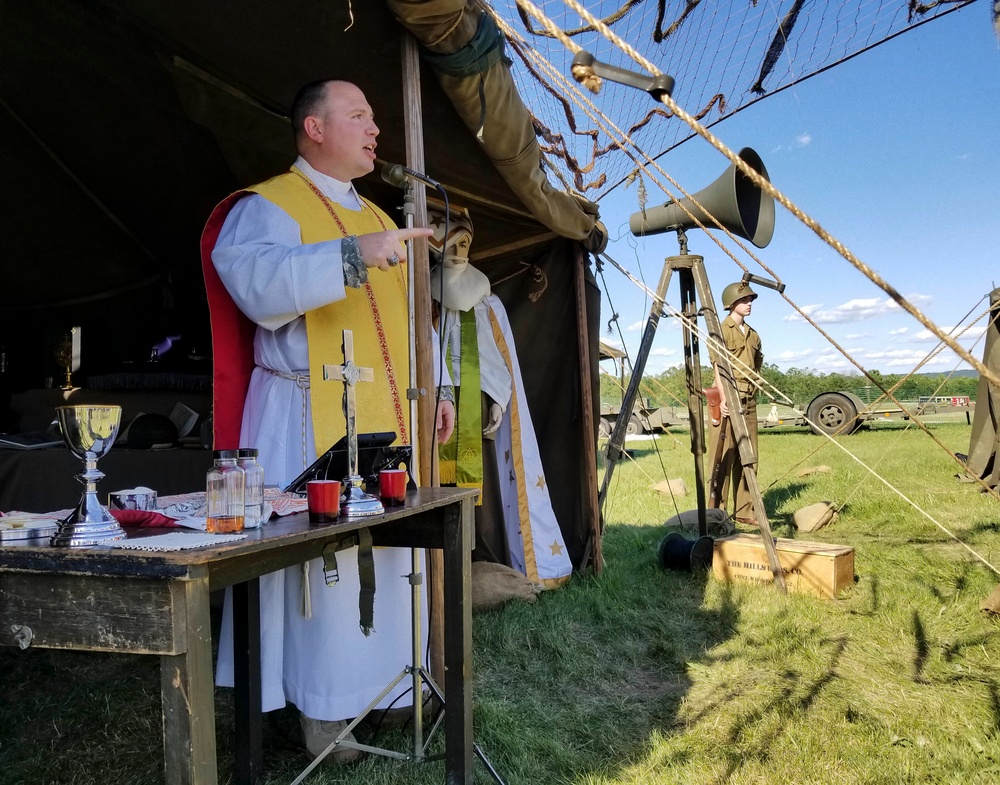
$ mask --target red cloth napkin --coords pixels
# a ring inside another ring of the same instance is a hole
[[[127,510],[113,509],[108,512],[122,525],[126,525],[160,527],[178,527],[176,520],[156,511]]]

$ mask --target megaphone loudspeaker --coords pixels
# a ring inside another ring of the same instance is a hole
[[[748,240],[760,249],[767,246],[773,234],[775,212],[773,198],[755,185],[755,183],[732,163],[715,181],[692,197],[635,213],[630,218],[630,231],[637,236],[652,235],[698,226],[696,220],[708,229],[721,225],[734,234]],[[759,155],[748,147],[740,150],[739,157],[769,182],[767,171]]]

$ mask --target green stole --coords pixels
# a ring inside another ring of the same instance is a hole
[[[456,423],[454,436],[448,443],[439,446],[439,467],[441,484],[470,488],[477,488],[480,492],[476,505],[482,504],[483,468],[483,434],[479,352],[474,308],[460,313],[460,383],[455,389]],[[449,350],[445,361],[449,363],[451,359]]]

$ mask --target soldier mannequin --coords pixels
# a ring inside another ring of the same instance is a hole
[[[763,361],[760,336],[745,320],[752,310],[752,302],[759,296],[747,285],[737,282],[727,286],[722,292],[722,305],[730,312],[722,323],[722,335],[729,353],[738,397],[738,401],[730,401],[722,394],[721,407],[722,421],[710,426],[709,457],[714,461],[722,428],[726,427],[726,439],[717,471],[723,484],[716,498],[724,507],[730,486],[733,490],[734,519],[742,523],[756,525],[756,516],[751,495],[746,481],[729,415],[737,410],[743,413],[754,454],[757,454],[757,418],[755,397],[757,386],[750,373],[759,374]],[[718,360],[713,355],[714,385],[722,392]]]

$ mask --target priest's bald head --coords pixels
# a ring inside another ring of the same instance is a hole
[[[374,121],[373,112],[360,88],[348,81],[329,79],[309,83],[299,90],[292,104],[292,119],[297,151],[308,163],[319,171],[344,183],[374,171],[376,140],[379,130]]]

